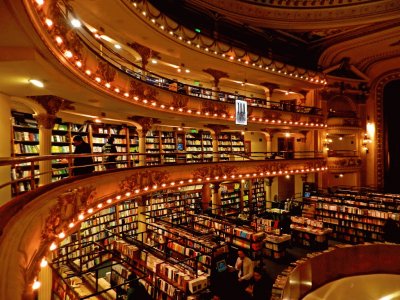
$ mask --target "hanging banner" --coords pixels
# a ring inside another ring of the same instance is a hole
[[[247,102],[243,100],[237,100],[235,101],[236,109],[236,124],[241,125],[247,125]]]

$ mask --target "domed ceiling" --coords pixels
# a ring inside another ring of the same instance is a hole
[[[331,46],[360,37],[371,35],[400,26],[400,1],[396,0],[294,0],[211,0],[206,1],[198,0],[148,0],[156,8],[178,23],[188,28],[199,31],[204,34],[238,47],[249,49],[255,53],[290,64],[319,71],[319,59],[322,53]]]

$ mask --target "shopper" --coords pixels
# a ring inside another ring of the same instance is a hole
[[[118,152],[115,145],[114,144],[114,137],[109,137],[106,144],[103,145],[102,149],[102,153],[107,154],[111,154],[116,153]],[[116,156],[114,155],[109,155],[111,156],[107,156],[103,157],[104,167],[105,165],[106,170],[115,169],[116,167]]]
[[[400,227],[397,221],[395,220],[391,217],[389,217],[386,221],[383,227],[384,236],[383,234],[383,236],[385,241],[387,242],[396,243],[400,243]]]
[[[72,174],[75,176],[92,173],[94,170],[94,164],[93,159],[90,155],[85,157],[76,157],[74,160]],[[90,145],[83,140],[82,136],[78,135],[73,137],[73,144],[75,147],[74,154],[90,154],[92,153]]]
[[[127,279],[129,286],[128,290],[127,291],[127,296],[126,300],[138,300],[138,299],[142,300],[146,300],[151,299],[150,295],[148,293],[145,288],[139,281],[136,274],[132,272],[128,277]]]
[[[235,268],[238,272],[238,281],[239,285],[243,290],[247,287],[249,282],[253,275],[253,262],[246,254],[243,250],[238,250],[238,257],[235,264]]]
[[[249,284],[246,289],[247,294],[248,292],[248,297],[249,299],[260,300],[265,300],[270,298],[270,294],[269,289],[270,291],[271,287],[266,277],[268,277],[267,276],[262,268],[257,267],[255,268],[254,269],[253,276],[249,283]]]

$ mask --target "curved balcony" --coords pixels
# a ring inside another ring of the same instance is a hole
[[[218,182],[243,178],[255,178],[326,171],[325,160],[321,158],[300,158],[291,160],[280,160],[272,159],[264,161],[257,160],[233,161],[214,163],[204,163],[192,164],[190,168],[184,164],[118,169],[111,171],[101,171],[88,175],[71,177],[39,187],[34,190],[21,195],[0,207],[0,231],[1,235],[0,260],[1,277],[8,279],[0,281],[0,299],[11,299],[17,295],[23,295],[23,299],[33,299],[32,292],[32,284],[38,272],[41,259],[51,253],[50,246],[55,247],[64,236],[73,232],[76,225],[102,209],[120,202],[165,189],[176,188],[187,185]],[[32,165],[40,161],[45,162],[62,157],[54,156],[17,159],[3,159],[0,163],[2,167],[11,166],[17,163],[28,162]],[[81,155],[69,155],[62,158],[70,160]]]
[[[340,245],[327,251],[316,253],[306,260],[298,261],[296,265],[292,270],[288,270],[287,275],[279,276],[275,284],[281,290],[277,293],[281,299],[301,299],[322,286],[335,280],[350,276],[372,274],[395,274],[400,275],[400,260],[398,253],[400,246],[393,244],[365,244],[355,246],[345,245],[344,247]],[[387,295],[388,299],[393,299],[397,296],[395,294],[393,298]],[[373,291],[380,288],[376,286]],[[398,287],[393,288],[398,292]],[[386,296],[379,299],[386,299]]]
[[[357,151],[353,150],[329,150],[328,153],[327,164],[330,171],[335,172],[346,172],[359,171],[362,167],[362,160],[360,156]]]
[[[75,31],[68,30],[69,19],[66,17],[71,13],[67,7],[56,5],[50,9],[44,5],[38,5],[36,1],[33,6],[25,2],[29,16],[47,47],[62,65],[72,72],[76,79],[99,90],[105,94],[141,108],[137,113],[148,116],[157,111],[169,114],[207,119],[213,119],[217,122],[235,122],[235,106],[233,102],[237,99],[243,99],[249,103],[248,118],[249,123],[274,126],[285,126],[290,125],[296,127],[316,128],[325,126],[324,121],[319,109],[314,107],[283,105],[279,103],[268,102],[262,99],[252,98],[226,93],[217,93],[207,89],[202,89],[192,86],[179,85],[175,91],[170,91],[170,80],[151,73],[147,74],[126,59],[110,49],[91,32],[84,28],[80,31]]]

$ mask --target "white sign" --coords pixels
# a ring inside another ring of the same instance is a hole
[[[236,124],[241,125],[247,125],[247,102],[243,100],[237,100],[235,101],[236,111]]]

